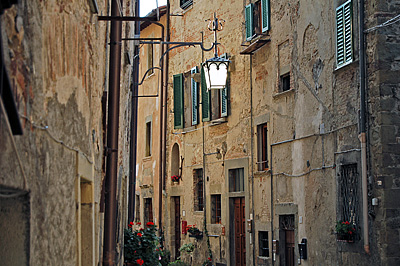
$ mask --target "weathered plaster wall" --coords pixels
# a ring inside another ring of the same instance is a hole
[[[109,32],[106,22],[99,22],[96,15],[91,13],[88,1],[20,1],[19,4],[6,11],[2,16],[2,32],[6,65],[15,94],[17,104],[24,130],[23,136],[14,136],[17,147],[16,151],[12,148],[5,122],[5,117],[1,113],[0,136],[0,173],[0,184],[5,187],[9,187],[28,192],[31,216],[26,219],[30,229],[28,260],[29,265],[55,265],[61,262],[66,265],[80,265],[90,261],[90,265],[97,265],[102,256],[102,215],[99,211],[102,183],[103,143],[101,98],[107,87],[108,70],[107,65],[108,56],[107,39]],[[128,169],[127,158],[127,139],[126,124],[129,119],[127,108],[129,86],[130,66],[124,64],[121,72],[120,153],[119,198],[121,203],[119,213],[119,228],[123,228],[126,202],[125,189]],[[91,182],[93,189],[89,194],[91,202],[81,202],[80,182]],[[91,222],[92,233],[84,232],[85,236],[93,238],[89,242],[81,241],[81,225],[87,228],[87,221]],[[98,1],[100,13],[107,14],[109,10],[109,1]],[[26,178],[26,187],[23,186],[23,176],[17,160],[18,152]],[[124,12],[131,14],[131,6],[126,4]],[[93,260],[86,260],[88,254]]]

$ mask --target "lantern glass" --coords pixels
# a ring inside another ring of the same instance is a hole
[[[225,88],[227,79],[229,60],[222,58],[216,57],[206,61],[203,65],[204,71],[207,87],[208,90],[213,89],[221,89]]]

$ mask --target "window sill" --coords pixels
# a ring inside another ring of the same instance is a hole
[[[334,69],[333,72],[333,73],[337,73],[349,67],[350,66],[354,65],[354,64],[358,65],[359,64],[359,60],[354,60],[352,61],[347,63],[339,66]]]
[[[152,73],[148,74],[147,73],[146,80],[147,80],[154,76],[155,76],[155,72]]]
[[[258,170],[253,174],[256,176],[257,176],[270,173],[272,171],[270,169],[267,169],[263,170]]]
[[[284,95],[294,94],[295,90],[296,89],[291,89],[283,92],[279,92],[274,94],[273,95],[274,100],[276,98],[278,98]]]
[[[145,162],[146,161],[150,161],[152,157],[151,154],[150,156],[146,156],[141,160]]]
[[[227,121],[227,118],[225,117],[220,117],[222,118],[215,119],[211,121],[211,126],[218,125],[224,123],[228,122]]]

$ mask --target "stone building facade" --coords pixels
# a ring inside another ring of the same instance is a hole
[[[111,1],[2,1],[2,10],[7,2],[16,2],[13,6],[7,8],[1,16],[2,63],[5,67],[2,77],[2,93],[8,88],[13,93],[7,98],[2,94],[2,101],[6,107],[7,114],[0,112],[0,256],[3,265],[98,265],[102,263],[103,245],[104,193],[103,185],[105,166],[105,137],[107,105],[110,23],[96,19],[99,14],[110,14]],[[120,256],[123,239],[123,229],[126,225],[127,196],[126,191],[129,166],[129,155],[130,87],[132,68],[128,60],[122,60],[121,73],[121,84],[118,177],[117,195],[118,199],[118,213],[117,248]],[[132,2],[123,4],[122,15],[132,16]],[[122,54],[132,55],[130,44],[125,42],[122,46]],[[20,132],[9,133],[8,122],[14,127],[20,125]],[[11,102],[15,102],[14,117],[9,114]],[[131,26],[124,26],[123,31],[127,36],[132,30]],[[9,81],[6,85],[6,73]]]
[[[364,4],[365,52],[360,51],[360,2],[355,0],[326,2],[320,1],[170,1],[170,41],[191,42],[203,42],[206,49],[213,40],[213,33],[207,30],[207,20],[212,19],[215,11],[218,18],[223,20],[223,30],[218,33],[219,55],[231,59],[227,89],[206,91],[202,83],[201,63],[213,56],[212,52],[203,51],[197,47],[181,47],[169,51],[166,162],[165,190],[163,195],[166,245],[176,259],[180,254],[179,247],[187,243],[194,243],[195,249],[191,256],[183,255],[183,259],[197,266],[210,257],[214,265],[342,265],[398,265],[400,256],[398,187],[399,165],[399,98],[397,52],[400,45],[397,37],[399,5],[394,1],[370,1]],[[366,151],[360,143],[360,55],[365,58],[366,80]],[[335,228],[337,221],[347,221],[355,227],[351,237],[342,238]],[[196,225],[203,233],[203,238],[193,238],[184,230],[186,225]],[[181,176],[178,182],[171,182],[171,176]],[[363,150],[367,155],[366,166],[362,160]],[[393,17],[392,24],[381,24]]]

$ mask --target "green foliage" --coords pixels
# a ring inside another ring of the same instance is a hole
[[[137,265],[150,266],[154,266],[159,265],[159,259],[163,252],[159,248],[159,238],[156,234],[157,230],[155,225],[151,222],[147,223],[145,228],[140,228],[135,230],[131,227],[135,224],[132,221],[130,224],[130,228],[124,230],[124,252],[125,262],[136,263]],[[141,225],[138,222],[137,225]]]
[[[193,252],[195,247],[193,243],[187,243],[189,244],[184,244],[179,250],[182,252],[191,253]]]
[[[188,266],[190,265],[186,263],[178,259],[178,260],[175,261],[168,264],[168,266]]]
[[[351,235],[355,234],[356,233],[356,229],[354,224],[352,224],[348,221],[337,221],[336,226],[336,231],[338,234]]]

